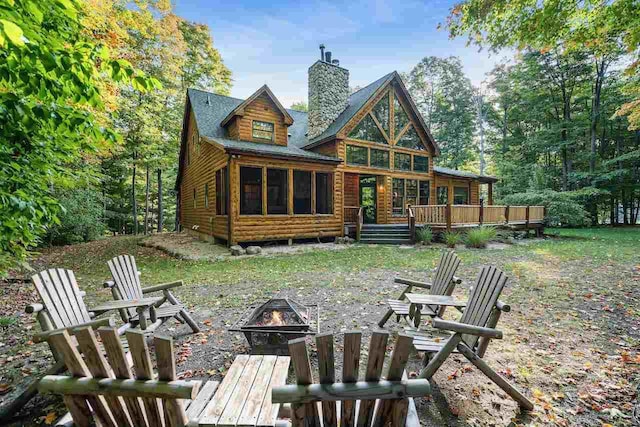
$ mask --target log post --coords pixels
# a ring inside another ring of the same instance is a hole
[[[505,208],[505,223],[508,224],[509,222],[509,213],[510,207],[508,204]]]
[[[526,215],[525,226],[528,232],[529,227],[530,217],[530,207],[528,204],[526,207]]]
[[[452,213],[451,204],[448,202],[446,205],[445,209],[446,225],[446,229],[447,231],[451,231],[451,229],[452,217],[451,219]]]
[[[483,223],[483,214],[484,200],[482,199],[480,199],[479,212],[479,224],[482,225]]]

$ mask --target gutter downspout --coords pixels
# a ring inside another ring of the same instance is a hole
[[[227,220],[228,233],[227,246],[230,247],[232,239],[232,227],[231,214],[232,216],[231,207],[231,188],[230,184],[231,170],[231,166],[232,154],[228,152],[228,159],[227,163],[225,185],[225,189],[227,196],[226,202]]]

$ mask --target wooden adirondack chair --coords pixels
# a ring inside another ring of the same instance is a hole
[[[421,378],[431,378],[451,353],[458,352],[464,356],[525,409],[532,410],[534,406],[532,402],[482,360],[491,339],[502,339],[503,335],[501,331],[495,329],[501,313],[510,311],[510,307],[498,300],[508,278],[503,272],[492,266],[487,266],[482,269],[472,290],[460,321],[446,321],[438,317],[432,319],[433,328],[453,333],[448,339],[438,341],[416,334],[414,338],[414,346],[417,351],[425,352],[425,365],[420,374]]]
[[[134,375],[126,359],[116,328],[100,328],[98,332],[105,346],[107,358],[104,357],[91,327],[83,327],[74,331],[78,344],[76,348],[68,331],[58,331],[49,335],[48,339],[51,346],[64,356],[65,363],[71,376],[48,375],[43,378],[39,385],[39,392],[63,394],[65,403],[71,414],[71,419],[60,421],[56,425],[66,425],[71,422],[80,427],[91,426],[95,420],[105,427],[140,427],[185,426],[189,421],[194,421],[212,397],[218,386],[218,382],[210,381],[201,387],[201,381],[185,381],[176,379],[175,360],[171,338],[154,337],[157,366],[157,377],[154,371],[145,335],[142,331],[127,330],[126,335],[133,358]]]
[[[430,394],[430,387],[427,380],[406,378],[405,368],[412,345],[412,337],[400,334],[389,363],[389,369],[385,379],[381,378],[388,339],[388,332],[374,332],[371,338],[364,381],[359,381],[359,362],[361,346],[361,332],[349,332],[344,334],[344,349],[342,375],[342,382],[335,382],[334,339],[332,334],[316,335],[319,372],[318,383],[314,382],[304,337],[289,342],[289,350],[298,384],[274,387],[272,391],[272,401],[279,403],[291,403],[291,421],[294,427],[301,426],[319,427],[321,417],[324,427],[379,426],[404,426],[419,427],[419,422],[413,398]],[[318,411],[317,402],[321,402],[322,411]],[[338,411],[337,401],[342,402]]]
[[[430,295],[441,295],[450,296],[456,285],[461,283],[460,279],[454,276],[460,264],[460,260],[453,251],[443,251],[440,258],[432,283],[421,282],[403,278],[395,278],[393,282],[408,285],[397,299],[389,299],[385,302],[389,305],[389,309],[385,315],[377,325],[382,328],[392,315],[396,315],[398,321],[405,319],[409,325],[418,328],[420,323],[420,317],[412,317],[410,313],[410,304],[406,302],[406,294],[411,293],[414,287],[420,288],[428,290]],[[430,305],[422,308],[421,313],[433,317],[438,316],[442,316],[446,306]]]
[[[114,319],[110,317],[99,319],[94,319],[96,312],[87,309],[83,299],[85,293],[79,289],[74,273],[70,270],[60,269],[49,269],[32,276],[32,281],[40,297],[42,303],[32,304],[26,307],[26,313],[35,313],[41,328],[41,332],[34,335],[32,339],[34,343],[46,341],[49,335],[57,331],[70,330],[78,327],[89,326],[114,326]],[[10,416],[30,400],[36,394],[38,380],[35,380],[19,395],[9,403],[4,405],[0,410],[0,420]],[[61,372],[65,369],[62,357],[55,349],[51,348],[55,363],[45,374],[52,374]]]
[[[144,298],[155,292],[163,292],[163,297],[156,297],[156,302],[145,315],[140,309],[135,310],[131,308],[119,310],[124,323],[134,325],[140,324],[142,328],[150,332],[154,330],[164,322],[174,317],[182,323],[186,322],[190,326],[194,333],[199,333],[200,329],[189,314],[171,292],[172,288],[182,286],[183,282],[178,281],[142,288],[140,281],[140,273],[137,269],[134,256],[122,255],[109,260],[108,264],[113,280],[104,282],[105,288],[110,288],[115,300],[135,300]],[[147,324],[147,316],[150,316],[151,324]]]

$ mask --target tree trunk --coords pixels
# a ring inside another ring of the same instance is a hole
[[[146,166],[146,172],[145,195],[145,205],[144,228],[144,234],[147,235],[148,233],[149,217],[149,213],[150,179],[150,169],[148,163]]]
[[[480,152],[480,175],[484,175],[486,165],[485,158],[485,153],[484,146],[485,148],[484,131],[483,124],[484,120],[483,107],[483,97],[480,93],[477,98],[477,107],[479,132]]]
[[[507,129],[508,111],[508,107],[504,105],[503,110],[503,117],[502,138],[502,150],[503,154],[507,152],[508,147],[507,146]]]
[[[590,165],[590,172],[592,175],[592,179],[594,179],[596,160],[596,137],[598,118],[599,120],[601,97],[601,91],[604,79],[604,75],[607,67],[606,62],[604,58],[598,63],[597,57],[595,62],[596,74],[596,78],[593,95],[591,117],[590,136],[591,142]]]
[[[133,226],[133,234],[136,235],[138,234],[138,223],[137,212],[136,189],[136,166],[137,156],[135,150],[133,153],[133,162],[132,185],[132,189],[131,193],[132,201]]]
[[[163,200],[162,177],[162,171],[159,167],[157,170],[157,177],[158,185],[157,183],[158,193],[158,217],[157,230],[159,233],[163,231],[163,222],[164,218],[163,211]]]

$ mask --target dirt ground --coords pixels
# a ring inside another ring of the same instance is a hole
[[[640,375],[640,280],[639,231],[632,241],[593,242],[588,239],[555,239],[484,250],[456,249],[464,262],[458,272],[463,281],[454,294],[464,299],[481,265],[490,263],[504,269],[511,278],[502,298],[514,309],[503,316],[498,328],[504,331],[504,340],[493,340],[484,359],[535,402],[535,411],[522,415],[515,403],[461,356],[450,357],[434,377],[433,397],[416,401],[421,422],[426,426],[545,425],[618,426],[631,425],[631,413],[637,402],[637,386]],[[187,284],[175,294],[188,305],[204,331],[194,336],[186,326],[169,321],[158,332],[175,337],[179,373],[182,378],[221,379],[237,354],[250,352],[243,334],[227,331],[249,304],[260,302],[274,295],[320,305],[320,329],[336,333],[336,352],[341,353],[342,331],[357,329],[364,331],[363,348],[386,310],[383,299],[399,295],[403,287],[392,282],[398,276],[427,280],[442,248],[434,246],[401,249],[357,245],[346,250],[283,255],[266,258],[195,263],[177,261],[158,250],[119,240],[46,250],[34,263],[35,268],[62,266],[83,270],[78,276],[96,296],[95,301],[109,298],[99,287],[98,276],[77,257],[90,255],[102,263],[123,249],[135,255],[150,284],[160,277],[184,276]],[[35,374],[51,363],[46,344],[31,345],[28,336],[39,329],[30,315],[22,314],[23,306],[37,300],[30,283],[1,285],[0,319],[6,319],[0,325],[0,398],[10,398]],[[37,397],[17,416],[13,425],[47,425],[65,411],[58,397]],[[391,319],[386,326],[393,336],[405,328]],[[410,360],[410,370],[417,373],[421,361],[417,355]]]

